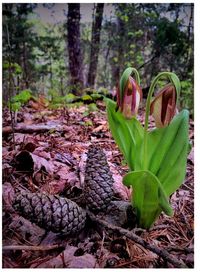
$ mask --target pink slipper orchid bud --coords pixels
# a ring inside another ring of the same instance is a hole
[[[118,108],[125,118],[130,119],[134,116],[136,116],[138,111],[140,100],[141,102],[142,96],[142,90],[133,78],[134,77],[129,76],[128,80],[125,86],[122,97],[120,99],[120,91],[118,87],[117,94],[117,104]]]
[[[150,110],[150,114],[154,116],[156,127],[159,128],[167,126],[175,115],[177,111],[176,105],[177,95],[176,89],[174,85],[170,83],[170,84],[167,85],[157,93],[154,99],[151,103]]]

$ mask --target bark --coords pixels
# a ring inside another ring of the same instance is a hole
[[[187,43],[188,45],[186,57],[186,64],[187,70],[186,68],[183,74],[186,74],[183,76],[187,77],[187,75],[192,69],[193,71],[194,63],[193,46],[193,22],[194,10],[194,6],[192,3],[190,6],[191,10],[190,13],[190,17],[188,26],[187,31]],[[192,50],[190,50],[190,45],[191,47]]]
[[[117,62],[112,63],[111,67],[112,77],[112,83],[113,81],[115,87],[118,87],[118,85],[120,77],[120,73],[123,68],[123,56],[124,52],[123,48],[124,32],[124,23],[118,16],[117,21],[117,28],[118,38],[118,42],[116,50],[116,52],[114,52],[113,58],[117,58]]]
[[[76,3],[77,4],[68,4],[68,18],[67,22],[68,40],[69,63],[69,67],[71,76],[71,81],[70,83],[75,86],[80,88],[83,86],[83,82],[82,61],[82,56],[80,40],[80,4]],[[74,90],[74,93],[77,94],[77,91]]]
[[[94,86],[96,75],[98,62],[98,58],[100,46],[100,37],[101,29],[103,14],[104,4],[102,3],[100,3],[96,5],[96,11],[94,21],[93,19],[92,32],[91,48],[90,55],[90,62],[88,75],[87,84],[89,86]]]
[[[25,40],[23,43],[23,52],[22,56],[23,66],[23,77],[25,86],[28,90],[29,87],[28,76],[27,59],[27,50]]]

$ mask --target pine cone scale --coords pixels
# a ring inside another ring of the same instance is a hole
[[[75,203],[70,200],[65,198],[57,197],[45,194],[35,193],[30,194],[30,193],[23,192],[23,193],[18,194],[15,200],[14,207],[17,211],[26,218],[44,228],[56,232],[62,232],[66,234],[73,234],[80,230],[84,227],[86,218],[86,212]]]
[[[111,201],[114,194],[113,187],[114,180],[113,180],[107,161],[106,157],[103,151],[100,147],[93,145],[92,144],[88,151],[88,156],[86,164],[85,179],[85,184],[84,193],[87,207],[92,210],[95,211],[105,210],[108,206]]]

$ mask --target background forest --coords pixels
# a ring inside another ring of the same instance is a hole
[[[193,115],[193,4],[91,4],[18,4],[3,4],[3,101],[6,106],[9,100],[14,103],[13,108],[17,110],[20,105],[19,101],[12,98],[25,89],[25,97],[31,93],[35,96],[42,93],[49,99],[54,107],[60,107],[64,101],[69,104],[76,96],[87,95],[91,93],[114,93],[122,71],[128,66],[132,66],[139,70],[142,80],[141,85],[145,96],[148,90],[151,80],[158,72],[166,70],[175,72],[182,82],[181,107],[188,108]],[[56,15],[59,9],[61,16]]]

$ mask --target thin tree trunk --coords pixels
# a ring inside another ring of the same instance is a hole
[[[23,45],[23,57],[22,55],[23,61],[23,66],[24,70],[23,72],[24,76],[24,80],[25,86],[28,90],[29,86],[28,78],[27,65],[27,54],[26,49],[27,51],[25,42],[24,40]]]
[[[105,60],[104,71],[104,77],[103,79],[104,87],[107,87],[108,85],[108,74],[107,69],[108,59],[111,47],[107,42],[107,48],[105,56]]]
[[[114,86],[111,87],[118,87],[118,86],[120,75],[121,70],[125,69],[124,68],[123,66],[124,56],[123,44],[124,34],[124,23],[118,16],[117,21],[117,30],[119,37],[117,46],[116,51],[113,52],[113,59],[117,59],[118,60],[113,63],[112,61],[111,67],[112,77],[112,81],[114,85]]]
[[[63,81],[63,76],[61,76],[60,81],[60,90],[61,96],[64,96]]]
[[[68,18],[67,22],[68,40],[69,63],[69,67],[71,76],[71,84],[79,88],[82,88],[83,84],[83,80],[82,63],[82,55],[80,41],[80,4],[76,3],[77,4],[68,4]],[[77,94],[77,88],[76,87],[73,94]]]
[[[50,55],[50,78],[51,90],[53,87],[53,80],[52,67],[52,58]]]
[[[189,71],[193,69],[194,64],[193,47],[193,40],[192,42],[193,34],[193,30],[192,32],[193,26],[194,6],[195,5],[191,3],[190,6],[191,9],[189,22],[187,30],[187,42],[188,46],[186,57],[186,68],[183,74],[185,74],[185,78],[186,77]],[[190,49],[190,45],[192,49],[191,51]]]
[[[103,3],[100,3],[96,5],[96,11],[94,21],[93,19],[92,32],[91,48],[90,55],[90,62],[88,75],[87,84],[89,86],[94,86],[96,76],[98,61],[98,57],[100,45],[100,40],[101,26],[102,22],[104,5]]]

